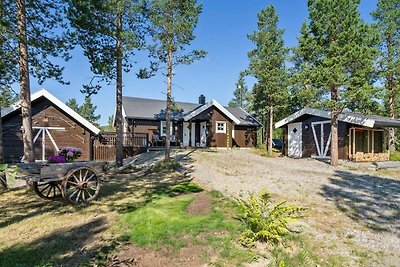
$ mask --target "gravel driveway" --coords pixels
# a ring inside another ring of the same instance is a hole
[[[334,168],[325,163],[310,159],[270,158],[266,158],[256,154],[249,150],[220,150],[216,151],[199,151],[193,154],[193,175],[198,182],[211,189],[215,189],[229,196],[246,196],[248,192],[257,192],[266,187],[276,201],[286,200],[290,203],[309,208],[302,225],[303,233],[309,237],[318,249],[317,254],[334,257],[339,256],[350,258],[349,265],[386,266],[400,266],[400,180],[387,177],[380,177],[375,174],[358,171],[349,171],[347,167]]]

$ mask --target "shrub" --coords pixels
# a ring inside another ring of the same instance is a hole
[[[289,223],[297,221],[301,216],[301,212],[305,209],[290,205],[286,205],[286,202],[281,202],[277,204],[272,204],[270,194],[263,190],[257,197],[256,195],[249,193],[249,197],[247,200],[239,198],[236,198],[243,213],[238,217],[244,224],[246,229],[241,233],[240,242],[245,246],[252,246],[257,241],[266,242],[270,242],[275,244],[281,242],[282,237],[287,233],[290,232]]]

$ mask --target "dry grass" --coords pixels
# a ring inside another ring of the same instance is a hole
[[[76,206],[66,205],[61,202],[52,202],[43,200],[36,196],[33,191],[26,189],[13,190],[0,193],[0,253],[5,257],[0,257],[0,266],[26,266],[52,264],[62,264],[66,266],[74,266],[84,264],[101,250],[110,250],[116,238],[121,234],[121,230],[115,227],[119,223],[120,214],[137,209],[152,200],[154,192],[162,192],[163,188],[185,181],[186,177],[177,172],[156,173],[133,179],[126,175],[111,177],[111,182],[103,183],[98,199],[90,205],[84,206]]]

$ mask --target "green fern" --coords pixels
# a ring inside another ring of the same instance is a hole
[[[290,205],[286,205],[286,202],[281,202],[275,205],[272,204],[270,194],[263,190],[259,195],[255,195],[249,192],[249,198],[247,199],[236,198],[242,210],[242,213],[239,218],[245,225],[246,230],[242,232],[239,239],[242,244],[246,246],[252,246],[256,241],[276,243],[281,242],[283,236],[290,231],[289,227],[289,223],[297,221],[301,216],[301,212],[305,209]]]

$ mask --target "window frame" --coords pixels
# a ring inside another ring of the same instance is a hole
[[[227,122],[225,121],[216,121],[216,133],[221,133],[226,134],[227,124]],[[219,129],[219,125],[217,124],[221,124],[223,125],[223,129]]]

